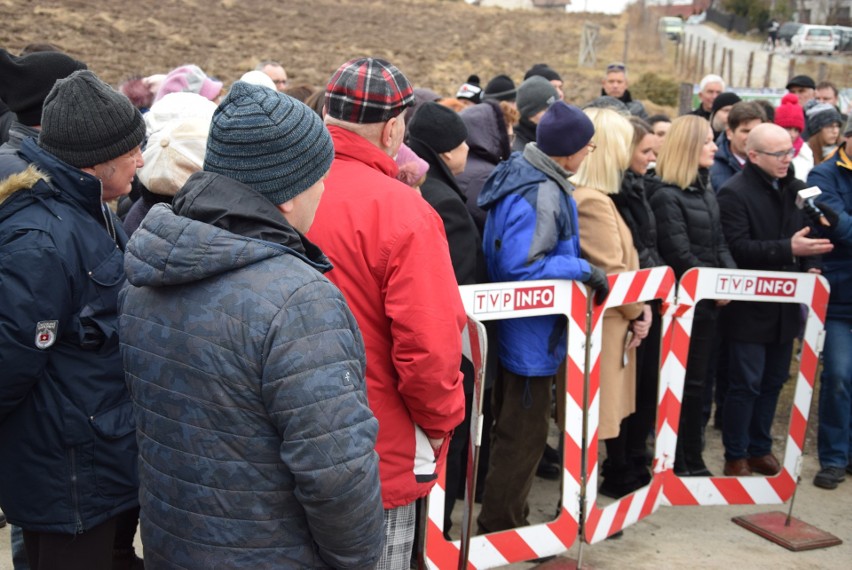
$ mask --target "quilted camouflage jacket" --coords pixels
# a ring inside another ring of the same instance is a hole
[[[377,457],[374,449],[378,426],[366,402],[364,342],[340,292],[320,272],[330,268],[324,254],[292,228],[267,200],[240,183],[213,173],[193,174],[172,205],[155,205],[128,244],[125,267],[130,285],[120,295],[120,336],[127,379],[136,410],[139,446],[141,524],[146,568],[372,568],[383,549],[383,519]]]

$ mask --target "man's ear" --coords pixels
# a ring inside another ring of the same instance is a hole
[[[393,134],[396,122],[399,120],[395,117],[385,122],[382,128],[380,137],[380,142],[383,148],[391,148],[393,145]]]
[[[294,211],[295,207],[293,198],[283,203],[275,206],[282,214],[285,218]]]

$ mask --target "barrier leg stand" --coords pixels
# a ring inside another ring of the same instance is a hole
[[[796,487],[791,498],[787,515],[780,511],[741,516],[732,518],[733,522],[758,535],[787,549],[795,552],[829,547],[841,544],[842,540],[831,534],[792,516],[795,498],[801,481],[801,475],[797,473]],[[801,457],[796,469],[800,472],[801,462]]]

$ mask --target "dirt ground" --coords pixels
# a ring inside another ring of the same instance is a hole
[[[334,70],[349,58],[365,55],[384,57],[397,65],[417,86],[431,87],[440,93],[451,94],[474,72],[485,82],[498,73],[507,73],[519,83],[525,70],[538,62],[546,62],[565,76],[568,99],[586,100],[596,93],[595,81],[571,73],[577,67],[582,21],[588,20],[601,25],[600,47],[607,46],[619,17],[599,15],[580,16],[550,11],[510,11],[469,6],[460,0],[371,0],[165,0],[154,2],[79,0],[0,0],[0,46],[16,53],[30,42],[51,42],[85,62],[106,81],[115,85],[128,76],[161,73],[190,62],[230,84],[262,59],[281,60],[294,84],[324,85]]]

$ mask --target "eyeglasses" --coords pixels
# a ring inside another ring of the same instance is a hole
[[[754,150],[758,153],[773,157],[780,160],[787,158],[792,159],[795,155],[795,148],[791,148],[783,151],[769,152],[761,150]]]
[[[597,145],[593,142],[590,141],[586,146],[590,149],[589,150],[590,153],[595,151],[597,147]]]
[[[609,65],[608,65],[606,69],[606,72],[618,71],[622,71],[622,72],[626,70],[626,66],[623,64],[618,63],[614,63]]]

